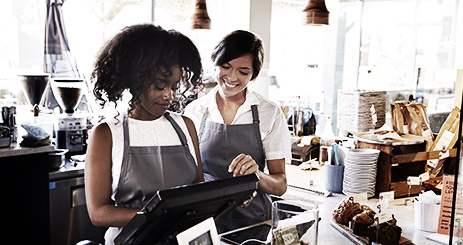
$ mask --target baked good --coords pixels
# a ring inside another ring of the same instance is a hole
[[[348,225],[349,221],[351,221],[353,217],[357,214],[361,212],[361,206],[359,203],[355,203],[351,200],[344,200],[338,207],[338,208],[334,210],[333,214],[333,218],[336,222],[344,225]]]
[[[368,227],[372,224],[374,223],[374,216],[375,212],[370,209],[366,210],[365,209],[362,213],[355,215],[352,219],[352,230],[354,234],[361,236],[367,236],[368,234]]]
[[[398,245],[400,240],[401,234],[402,229],[396,224],[397,221],[394,217],[392,220],[380,224],[378,228],[376,224],[369,225],[368,230],[368,236],[369,244],[372,244],[374,242],[379,243],[383,245]]]
[[[361,212],[373,212],[374,214],[374,212],[369,206],[365,205],[361,205],[360,208],[361,208]]]

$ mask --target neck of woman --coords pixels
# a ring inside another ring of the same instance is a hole
[[[128,117],[139,120],[146,121],[150,121],[155,120],[161,117],[162,115],[160,116],[156,116],[149,113],[141,107],[137,107],[133,110],[128,112]]]
[[[246,100],[246,89],[233,96],[227,96],[223,95],[219,90],[216,95],[216,99],[218,104],[221,104],[227,107],[240,107]]]
[[[245,102],[246,98],[245,94],[245,90],[243,90],[243,91],[236,95],[229,97],[227,97],[218,92],[216,96],[217,105],[225,124],[231,124],[233,121],[236,115],[238,108]]]

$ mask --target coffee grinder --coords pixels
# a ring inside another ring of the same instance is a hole
[[[44,74],[24,75],[18,75],[18,79],[22,86],[24,94],[26,98],[32,106],[32,110],[35,117],[37,117],[41,109],[39,105],[42,99],[45,89],[49,82],[49,74],[45,73]]]
[[[51,81],[51,87],[56,100],[63,112],[55,116],[54,128],[56,135],[56,147],[60,149],[69,149],[68,155],[85,153],[87,144],[86,145],[87,131],[86,129],[87,125],[87,117],[83,114],[75,111],[83,95],[84,81],[79,78],[53,78]]]

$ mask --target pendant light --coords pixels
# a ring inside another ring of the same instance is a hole
[[[195,9],[193,17],[192,29],[210,29],[210,24],[211,20],[208,15],[207,10],[206,4],[206,0],[196,0]]]
[[[325,2],[324,0],[308,0],[307,6],[304,8],[303,12],[306,12],[306,15],[305,24],[310,25],[328,25],[329,23],[329,12],[326,7]]]

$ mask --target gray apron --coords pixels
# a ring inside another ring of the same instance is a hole
[[[169,146],[130,146],[130,143],[127,116],[124,116],[123,124],[124,140],[124,150],[121,171],[117,191],[115,194],[116,205],[131,208],[142,208],[152,197],[155,193],[159,190],[181,185],[195,183],[199,181],[199,172],[196,164],[187,144],[187,140],[185,135],[179,126],[170,115],[167,111],[164,115],[172,125],[181,141],[181,145]]]
[[[207,121],[209,112],[207,108],[203,116],[199,130],[200,150],[204,175],[206,180],[217,179],[232,178],[233,174],[228,172],[228,166],[236,156],[242,153],[252,156],[258,166],[259,170],[263,171],[266,164],[260,132],[257,105],[251,105],[253,124],[241,124],[229,125]],[[219,233],[221,233],[241,227],[267,220],[271,218],[271,204],[270,197],[262,191],[258,190],[257,195],[248,207],[244,208],[238,207],[216,224]]]

